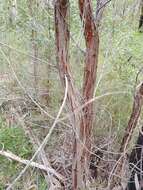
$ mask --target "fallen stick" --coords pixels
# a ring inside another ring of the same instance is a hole
[[[58,173],[56,172],[55,171],[55,170],[46,166],[46,167],[43,165],[32,161],[30,164],[30,166],[34,167],[47,172],[47,171],[55,175],[59,179],[63,181],[64,179],[64,177]],[[12,153],[13,152],[1,150],[0,153],[0,155],[4,156],[8,158],[16,161],[26,165],[29,164],[29,160],[23,159]]]

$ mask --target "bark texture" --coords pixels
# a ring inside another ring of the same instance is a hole
[[[70,41],[69,32],[68,18],[69,16],[69,1],[67,0],[58,0],[55,4],[55,27],[56,41],[57,55],[57,59],[59,70],[61,81],[64,88],[65,86],[65,75],[68,79],[68,84],[69,88],[68,91],[68,100],[67,105],[70,110],[70,111],[74,112],[74,111],[79,105],[79,99],[78,97],[76,88],[74,86],[73,80],[70,69],[69,60],[69,39]],[[72,118],[73,118],[72,123],[73,125],[75,122],[75,115],[73,115]]]
[[[83,96],[84,102],[86,102],[93,98],[94,92],[97,73],[98,58],[99,46],[99,39],[98,30],[95,24],[91,2],[90,0],[79,0],[79,3],[80,15],[83,25],[84,34],[86,46],[85,65],[84,71],[83,88]],[[82,145],[81,150],[81,155],[78,156],[80,156],[81,164],[80,164],[84,171],[81,171],[86,175],[82,177],[84,178],[88,177],[89,163],[89,158],[90,154],[89,154],[91,146],[91,134],[93,122],[93,103],[90,104],[89,104],[84,108],[83,109],[84,119],[81,121],[80,126],[80,138],[83,144]]]
[[[65,75],[67,76],[68,80],[69,87],[68,92],[68,100],[67,105],[70,111],[74,113],[74,110],[78,108],[81,104],[86,102],[93,98],[95,84],[96,80],[96,76],[98,59],[99,39],[98,35],[98,31],[95,25],[93,15],[92,6],[90,0],[79,0],[79,5],[81,20],[82,20],[86,45],[86,51],[85,64],[83,84],[83,92],[82,99],[79,95],[79,93],[75,87],[72,76],[70,70],[68,48],[69,50],[69,26],[68,22],[69,14],[69,0],[58,0],[55,4],[55,25],[56,37],[57,57],[57,61],[59,66],[59,70],[60,76],[63,86],[65,86]],[[85,185],[86,181],[86,177],[88,177],[90,149],[91,147],[91,134],[93,119],[93,104],[91,103],[86,106],[82,111],[72,115],[70,118],[71,124],[73,127],[75,135],[74,136],[75,138],[73,148],[73,152],[72,175],[72,189],[76,190],[77,189],[82,189]]]
[[[68,80],[68,97],[67,106],[69,110],[69,112],[73,112],[73,114],[70,118],[70,121],[73,128],[75,135],[74,134],[75,141],[74,139],[73,154],[73,172],[74,174],[72,179],[73,189],[78,189],[76,188],[80,186],[78,181],[77,179],[77,175],[78,177],[80,172],[80,175],[81,179],[80,180],[80,184],[82,181],[82,172],[77,170],[77,168],[79,165],[79,158],[77,154],[77,145],[76,143],[79,136],[79,129],[80,123],[83,118],[80,113],[78,113],[74,114],[74,110],[78,108],[80,105],[80,97],[74,85],[72,76],[71,75],[69,61],[69,52],[68,54],[69,46],[69,27],[68,23],[69,13],[69,1],[67,0],[60,0],[55,3],[55,27],[57,55],[57,59],[59,70],[61,81],[63,86],[65,87],[65,75],[67,76]]]
[[[86,45],[85,66],[84,70],[83,89],[83,97],[84,103],[88,101],[93,97],[96,79],[97,67],[98,60],[99,40],[98,31],[95,25],[94,21],[92,8],[91,1],[89,0],[79,0],[79,5],[80,15],[83,25],[85,41]],[[78,189],[79,187],[81,188],[86,185],[84,183],[88,177],[89,173],[89,162],[91,143],[91,135],[93,120],[93,103],[89,104],[82,110],[83,118],[81,119],[79,128],[77,131],[78,136],[75,140],[74,150],[74,154],[73,161],[74,159],[73,167],[72,172],[73,170],[73,189]]]

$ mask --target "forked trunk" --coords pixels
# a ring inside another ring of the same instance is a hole
[[[69,88],[68,93],[68,100],[67,104],[70,112],[74,112],[81,104],[81,102],[84,103],[88,101],[93,97],[96,78],[97,67],[98,59],[98,53],[99,43],[98,32],[94,23],[93,14],[90,0],[84,0],[86,1],[79,0],[80,15],[83,22],[84,33],[86,44],[86,50],[85,65],[83,87],[83,96],[82,100],[78,95],[79,95],[74,85],[70,70],[68,50],[69,48],[69,25],[68,21],[69,13],[68,9],[69,5],[69,0],[58,0],[55,4],[55,21],[56,39],[57,55],[57,59],[59,67],[60,76],[63,86],[65,86],[65,82],[64,80],[66,75],[68,79]],[[86,106],[82,111],[72,115],[70,118],[71,123],[74,129],[75,134],[75,138],[73,148],[73,153],[72,176],[72,185],[74,190],[83,188],[85,185],[86,177],[88,177],[89,161],[89,155],[91,144],[90,140],[93,120],[93,104],[91,103]]]

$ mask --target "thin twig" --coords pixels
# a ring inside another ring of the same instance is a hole
[[[97,14],[98,14],[100,10],[106,6],[111,0],[109,0],[105,2],[102,6],[97,9]]]
[[[107,96],[113,95],[124,94],[129,94],[129,92],[125,91],[117,91],[115,92],[108,92],[99,96],[94,97],[90,99],[90,100],[86,102],[76,109],[75,108],[74,112],[69,113],[64,116],[63,118],[59,119],[59,123],[60,122],[67,119],[73,115],[79,112],[88,105],[96,101],[97,100],[99,100]]]

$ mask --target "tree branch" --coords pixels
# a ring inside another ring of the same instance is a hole
[[[49,172],[53,174],[63,181],[64,179],[64,177],[60,174],[58,173],[53,169],[43,165],[44,164],[40,164],[32,161],[30,164],[31,167],[34,167],[44,171]],[[9,151],[7,151],[1,150],[0,153],[0,155],[4,156],[8,158],[16,161],[26,165],[29,164],[29,160],[23,159],[20,157],[16,155]]]

